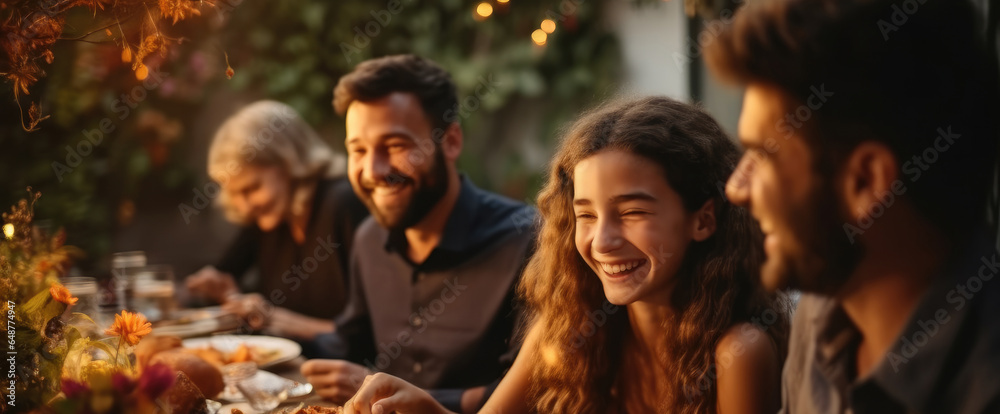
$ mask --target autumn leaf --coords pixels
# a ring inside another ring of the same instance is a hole
[[[27,128],[24,128],[29,132],[37,130],[37,125],[42,121],[50,117],[51,115],[41,116],[41,111],[38,105],[33,101],[28,111],[29,119],[29,123]]]
[[[161,13],[164,18],[173,18],[173,24],[176,24],[178,21],[183,20],[193,15],[201,15],[200,10],[195,6],[194,2],[186,0],[159,0],[159,5]]]
[[[162,38],[157,34],[153,34],[146,36],[136,53],[133,65],[133,70],[137,70],[142,63],[146,56],[158,50],[164,46]]]

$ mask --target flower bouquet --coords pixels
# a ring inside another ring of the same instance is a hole
[[[94,324],[86,315],[74,314],[66,323],[62,317],[67,308],[76,301],[58,281],[69,267],[70,258],[78,253],[76,249],[64,245],[65,234],[61,229],[52,236],[32,225],[33,206],[40,194],[34,193],[31,202],[23,199],[7,213],[2,214],[4,239],[0,242],[0,308],[5,332],[3,375],[3,402],[0,406],[0,412],[30,410],[40,407],[60,393],[60,378],[67,352]]]
[[[5,330],[3,376],[0,386],[3,390],[0,412],[87,413],[180,413],[205,412],[205,399],[187,376],[164,365],[136,366],[134,348],[151,330],[151,325],[142,314],[122,311],[102,339],[94,322],[82,313],[67,314],[67,308],[78,301],[59,281],[69,267],[70,259],[78,253],[75,249],[64,245],[65,234],[61,229],[53,237],[32,225],[33,206],[40,194],[34,193],[31,202],[23,199],[7,213],[2,214],[4,238],[0,244],[0,309]]]

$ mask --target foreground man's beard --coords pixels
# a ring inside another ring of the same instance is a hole
[[[768,259],[769,263],[762,270],[762,277],[774,281],[773,287],[834,296],[839,294],[855,270],[863,255],[863,249],[859,243],[852,244],[843,231],[846,214],[841,210],[842,203],[834,197],[832,185],[828,179],[819,179],[805,205],[794,207],[788,221],[796,240],[785,240],[780,247],[779,257]]]
[[[410,176],[394,171],[390,175],[389,180],[401,181],[401,185],[409,185],[414,187],[411,198],[401,214],[391,215],[379,209],[372,199],[371,192],[377,183],[362,180],[361,185],[364,189],[360,198],[381,226],[391,231],[400,231],[413,226],[420,222],[434,207],[449,189],[448,173],[441,148],[436,148],[431,169],[425,173],[420,174],[420,184]]]

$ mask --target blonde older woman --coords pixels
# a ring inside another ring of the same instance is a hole
[[[347,178],[342,176],[346,163],[344,157],[333,152],[291,107],[275,101],[260,101],[246,107],[224,122],[216,134],[209,150],[208,173],[222,188],[218,201],[231,221],[245,226],[217,266],[208,266],[187,278],[187,287],[192,294],[223,304],[223,308],[244,318],[252,328],[300,340],[312,340],[317,334],[333,331],[332,319],[345,306],[348,258],[355,228],[369,212],[355,195]],[[259,271],[255,281],[248,277],[254,267]],[[248,290],[241,293],[240,285]]]

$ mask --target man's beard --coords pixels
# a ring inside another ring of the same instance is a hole
[[[366,194],[362,200],[379,224],[391,231],[400,231],[412,227],[421,221],[436,205],[448,190],[449,184],[448,173],[441,148],[436,149],[431,170],[425,173],[420,173],[421,183],[419,187],[414,179],[397,171],[392,172],[386,180],[393,181],[402,181],[402,184],[414,186],[414,192],[402,214],[391,216],[380,210],[375,204],[370,195]]]
[[[770,270],[778,273],[778,286],[810,293],[815,293],[833,296],[838,294],[847,283],[863,256],[863,247],[858,243],[852,243],[843,230],[843,226],[849,216],[843,209],[843,203],[835,197],[831,179],[814,176],[817,183],[804,205],[790,210],[789,224],[798,244],[789,249],[787,241],[783,247],[776,269]]]

